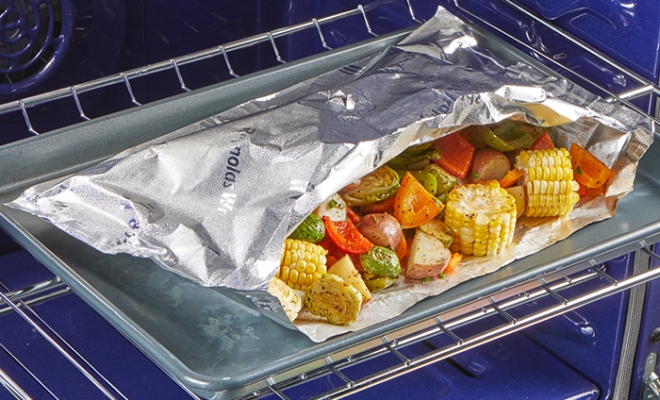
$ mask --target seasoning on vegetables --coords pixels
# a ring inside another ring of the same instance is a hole
[[[395,252],[392,250],[382,246],[374,246],[368,251],[360,255],[360,262],[365,271],[372,275],[379,276],[383,276],[393,278],[397,278],[401,272],[401,267],[400,262]]]
[[[598,188],[604,185],[611,176],[612,172],[608,167],[597,158],[585,149],[576,143],[572,143],[570,149],[570,159],[572,168],[580,171],[575,173],[575,180],[587,188]]]
[[[403,229],[414,228],[435,217],[443,209],[443,204],[430,193],[408,172],[401,182],[401,186],[399,190],[396,194],[393,215],[400,223]]]
[[[405,272],[405,276],[411,279],[421,280],[426,279],[434,279],[441,273],[442,273],[448,264],[451,257],[451,253],[440,240],[418,229],[412,242]]]
[[[362,304],[362,296],[358,290],[335,275],[329,274],[325,274],[318,280],[308,287],[305,294],[305,305],[312,314],[326,318],[331,323],[337,325],[344,325],[349,324],[355,321],[357,317]]]
[[[352,254],[360,254],[369,250],[373,245],[370,241],[363,236],[356,227],[354,223],[349,219],[342,221],[334,221],[327,217],[322,217],[326,227],[326,233],[335,245],[344,252]]]
[[[380,202],[394,196],[399,186],[399,177],[395,170],[385,165],[384,165],[369,174],[361,179],[359,184],[354,188],[341,194],[346,203],[351,206],[360,206]]]
[[[270,281],[267,291],[272,295],[278,298],[288,318],[292,321],[296,319],[303,305],[302,298],[289,286],[284,281],[274,276]]]
[[[325,226],[321,218],[312,213],[305,218],[300,224],[291,234],[288,238],[302,240],[313,243],[317,243],[323,239],[325,235]]]
[[[459,132],[455,132],[444,136],[434,141],[439,154],[439,158],[434,160],[435,163],[455,176],[462,178],[466,176],[469,170],[476,150],[474,146],[469,142]]]
[[[445,223],[452,231],[454,238],[451,249],[460,252],[465,255],[481,256],[498,254],[511,244],[516,222],[516,207],[514,198],[494,180],[484,184],[470,184],[456,187],[450,194],[446,206]]]

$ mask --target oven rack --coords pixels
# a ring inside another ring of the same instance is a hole
[[[315,31],[324,50],[334,50],[327,43],[322,26],[351,17],[360,16],[366,30],[373,37],[379,36],[372,28],[369,18],[368,12],[405,1],[409,14],[410,30],[422,22],[416,15],[413,0],[378,0],[373,2],[340,12],[306,21],[219,45],[215,47],[173,58],[75,85],[0,104],[0,115],[15,113],[21,114],[27,130],[30,134],[37,135],[41,134],[34,127],[30,118],[29,109],[64,99],[75,104],[80,122],[92,120],[85,111],[80,95],[116,85],[123,85],[132,106],[138,107],[144,104],[135,95],[131,81],[150,76],[163,72],[171,72],[170,79],[175,79],[182,93],[191,92],[179,67],[214,58],[221,57],[230,76],[234,78],[239,77],[232,66],[230,56],[232,52],[265,43],[270,44],[274,56],[278,63],[284,64],[291,60],[283,60],[275,40],[280,38],[284,38],[299,32],[311,29]],[[476,23],[496,33],[523,50],[536,55],[551,67],[567,72],[580,79],[582,83],[608,95],[608,100],[617,101],[636,111],[648,116],[654,117],[630,101],[647,95],[650,100],[660,97],[660,87],[627,67],[615,61],[583,41],[531,12],[514,0],[501,0],[503,3],[589,54],[609,68],[616,70],[637,86],[622,93],[615,93],[589,78],[498,27],[464,7],[461,0],[453,0],[454,6]]]
[[[340,398],[413,371],[461,352],[539,323],[555,316],[610,295],[624,291],[660,276],[660,268],[656,267],[621,280],[614,279],[606,271],[606,265],[592,259],[577,266],[568,267],[550,276],[540,278],[461,306],[410,326],[369,341],[354,348],[347,348],[322,360],[271,376],[267,382],[258,382],[230,396],[251,399],[272,395],[278,398],[289,399],[285,393],[288,389],[329,374],[338,376],[346,384],[314,398]],[[134,95],[131,81],[167,71],[177,81],[182,93],[191,91],[179,66],[219,57],[232,77],[237,78],[230,59],[233,51],[264,43],[271,46],[278,63],[287,63],[280,54],[275,40],[308,29],[315,31],[323,48],[328,51],[333,50],[326,42],[323,27],[334,22],[350,17],[361,16],[367,32],[373,36],[379,36],[371,29],[369,12],[392,4],[405,2],[413,26],[424,20],[416,15],[413,0],[380,0],[348,10],[221,45],[216,47],[79,84],[0,105],[0,114],[20,113],[30,134],[39,135],[32,125],[29,110],[60,100],[68,100],[74,103],[81,122],[90,120],[79,95],[115,85],[123,85],[132,106],[139,107],[146,104]],[[630,102],[647,95],[651,99],[660,95],[658,86],[552,25],[542,22],[547,27],[626,76],[639,87],[618,95],[574,71],[570,72],[601,92],[607,93],[612,101],[618,101],[639,112],[649,114]],[[15,312],[34,321],[30,307],[68,293],[70,289],[59,277],[13,292],[1,294],[0,315]],[[366,377],[351,379],[344,371],[352,366],[386,354],[395,355],[401,363]],[[527,51],[533,52],[553,66],[569,71],[561,62],[542,53],[463,7],[460,0],[454,0],[454,4],[476,21],[508,38]],[[405,356],[405,346],[440,335],[453,339],[453,343],[427,354],[412,358]],[[505,324],[473,336],[461,337],[455,334],[454,330],[489,317],[501,318]],[[514,316],[517,308],[540,298],[552,299],[558,303],[538,313],[521,317]],[[69,354],[70,361],[86,370],[92,367],[77,359],[74,348],[60,345],[61,339],[48,330],[41,329],[39,333]],[[559,293],[566,289],[579,287],[597,280],[608,282],[607,286],[570,298]],[[643,249],[635,252],[635,258],[660,258],[646,246],[660,239],[653,236],[638,245]],[[501,0],[535,21],[543,21],[513,0]],[[0,382],[8,388],[13,386],[10,380],[6,381],[0,369]],[[19,388],[11,393],[22,399]],[[99,381],[98,377],[91,373],[91,379]],[[98,382],[102,388],[108,385]]]
[[[324,365],[311,370],[304,366],[269,378],[268,385],[235,399],[248,400],[263,398],[289,400],[295,398],[287,396],[286,391],[319,378],[334,375],[335,381],[343,383],[324,393],[316,395],[312,399],[336,399],[345,397],[451,357],[463,352],[527,328],[606,297],[626,291],[660,277],[660,266],[651,267],[651,260],[660,261],[656,246],[647,246],[642,240],[640,249],[632,253],[636,267],[625,279],[616,279],[608,273],[609,266],[607,261],[599,264],[593,259],[543,277],[538,278],[464,304],[408,326],[389,333],[352,348],[346,349],[323,360]],[[378,358],[385,360],[387,356],[398,361],[369,375],[351,378],[351,368],[361,363]],[[422,341],[435,340],[442,337],[446,345],[409,357],[405,353],[407,347]],[[478,323],[485,319],[491,319],[489,328],[477,327],[477,333],[463,336],[454,332]],[[525,312],[524,305],[545,300],[544,307]],[[595,281],[601,281],[597,287],[588,287]]]
[[[643,240],[637,244],[642,247],[626,256],[634,257],[635,268],[623,279],[613,278],[609,262],[598,263],[594,258],[589,260],[467,303],[334,354],[309,365],[302,365],[291,371],[284,371],[268,378],[266,385],[260,382],[237,393],[230,394],[231,398],[242,400],[265,398],[289,400],[300,397],[290,397],[287,391],[321,378],[328,379],[328,375],[334,375],[341,384],[324,393],[315,395],[313,399],[333,399],[345,397],[451,357],[459,353],[498,339],[609,296],[626,291],[651,280],[660,278],[660,258],[656,246],[649,245]],[[105,398],[127,398],[70,344],[41,318],[33,306],[70,293],[69,287],[57,277],[1,294],[0,315],[15,312],[94,385]],[[0,383],[18,399],[29,399],[26,391],[0,369]],[[446,345],[413,356],[406,355],[406,347],[428,340],[441,341]],[[352,367],[374,359],[382,360],[383,368],[367,376],[356,377]],[[464,335],[458,332],[484,321],[490,320],[488,330],[479,325],[476,334]],[[24,367],[27,373],[54,398],[55,396],[36,375]],[[23,366],[19,359],[0,342],[0,349]],[[542,304],[542,308],[536,307],[530,312],[524,308],[534,302]],[[199,397],[177,382],[192,399]],[[399,361],[392,363],[393,358]]]

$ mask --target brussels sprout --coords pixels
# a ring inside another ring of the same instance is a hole
[[[325,235],[325,225],[321,218],[315,214],[309,214],[290,235],[289,238],[301,240],[313,243],[317,243],[323,239]]]
[[[447,193],[453,189],[457,181],[455,177],[436,164],[432,163],[425,167],[423,171],[430,173],[436,178],[437,182],[437,188],[436,195],[439,196],[442,194]]]
[[[355,188],[349,191],[342,193],[342,198],[351,206],[360,206],[379,202],[394,196],[399,188],[399,176],[393,169],[387,166],[382,166],[361,179],[359,185]]]
[[[395,252],[388,248],[380,246],[373,246],[370,250],[365,253],[359,255],[360,262],[365,271],[376,276],[382,276],[392,278],[397,278],[401,272],[400,262]]]
[[[376,276],[365,272],[361,274],[367,287],[371,292],[376,292],[384,289],[390,286],[395,283],[397,279],[384,276]]]

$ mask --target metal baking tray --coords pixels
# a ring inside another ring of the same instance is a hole
[[[222,398],[241,394],[247,388],[268,380],[269,376],[325,364],[324,358],[466,303],[538,277],[610,259],[660,240],[660,209],[655,202],[660,196],[660,145],[654,143],[640,162],[633,192],[622,199],[614,218],[590,225],[562,241],[534,255],[515,262],[493,273],[464,283],[438,296],[424,300],[400,316],[372,327],[315,344],[304,335],[266,316],[249,300],[234,291],[202,287],[164,270],[149,260],[123,255],[105,255],[76,240],[39,218],[1,206],[30,185],[64,176],[94,164],[118,152],[229,108],[247,100],[274,92],[310,77],[344,66],[351,62],[376,53],[406,36],[408,29],[216,85],[0,147],[0,224],[14,239],[63,280],[80,296],[161,367],[200,396]],[[476,32],[483,45],[501,57],[535,64],[532,60],[497,39]]]

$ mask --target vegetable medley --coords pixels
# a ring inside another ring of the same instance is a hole
[[[422,282],[441,279],[459,265],[464,256],[490,256],[500,253],[512,243],[517,220],[522,217],[555,217],[568,215],[582,196],[602,194],[612,172],[600,160],[574,142],[569,149],[556,148],[550,135],[545,129],[520,122],[508,120],[492,126],[472,126],[422,145],[410,147],[385,165],[346,187],[323,203],[301,223],[285,242],[279,270],[268,290],[280,299],[290,319],[295,320],[303,306],[311,313],[333,324],[349,324],[355,321],[362,306],[372,300],[372,293],[386,289],[400,279]]]

